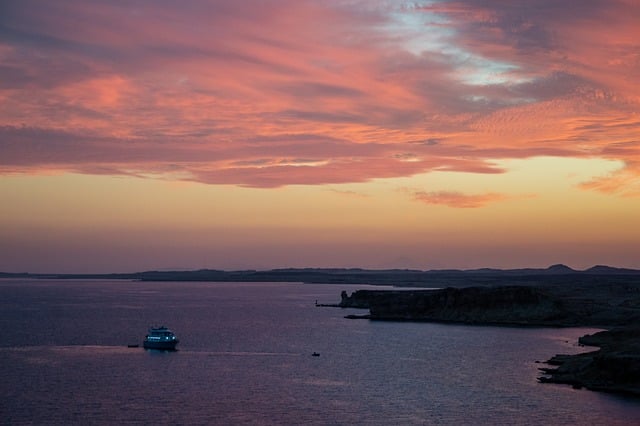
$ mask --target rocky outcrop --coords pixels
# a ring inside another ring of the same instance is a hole
[[[369,314],[363,317],[377,320],[436,321],[472,323],[523,325],[542,326],[597,326],[605,328],[636,323],[640,324],[640,288],[636,286],[614,285],[607,284],[599,286],[495,286],[456,288],[447,288],[435,290],[359,290],[349,295],[343,290],[339,306],[346,307],[369,309]]]
[[[345,291],[341,291],[341,300],[339,306],[343,308],[348,308],[369,309],[371,304],[371,300],[374,299],[379,292],[377,291],[360,290],[355,292],[350,295]]]
[[[577,388],[584,388],[595,390],[629,394],[640,397],[640,327],[632,326],[604,331],[591,335],[584,336],[578,340],[581,344],[599,346],[601,350],[575,355],[557,355],[546,362],[557,368],[540,368],[545,375],[539,378],[539,382],[569,384]]]
[[[370,305],[370,315],[374,319],[437,321],[449,321],[469,323],[514,324],[549,324],[568,321],[568,316],[560,301],[550,296],[543,291],[533,287],[508,286],[504,287],[474,287],[461,289],[453,288],[415,293],[399,292],[391,297],[387,297]]]
[[[349,295],[343,292],[340,306],[345,307],[368,308],[370,312],[367,318],[378,320],[435,321],[470,323],[518,325],[572,325],[578,322],[575,314],[566,309],[562,300],[549,294],[542,289],[534,287],[510,286],[492,287],[449,288],[437,290],[406,291],[379,291],[361,290]]]

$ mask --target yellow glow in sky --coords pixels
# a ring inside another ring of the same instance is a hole
[[[394,262],[408,261],[406,267],[426,269],[436,267],[527,266],[527,259],[486,259],[485,252],[509,255],[534,247],[547,255],[532,257],[534,264],[574,259],[567,247],[594,244],[586,251],[595,252],[583,261],[574,260],[574,267],[588,267],[617,246],[622,253],[637,247],[640,235],[635,223],[640,206],[639,199],[616,197],[580,189],[578,184],[617,170],[621,165],[614,161],[547,158],[501,161],[505,174],[470,174],[435,172],[408,178],[377,180],[369,183],[315,186],[294,186],[271,189],[262,189],[121,177],[79,175],[33,176],[13,176],[0,179],[0,195],[6,204],[0,213],[3,241],[14,243],[3,247],[5,260],[15,258],[9,252],[12,245],[28,252],[50,251],[56,253],[70,246],[79,252],[96,242],[96,258],[103,258],[103,271],[135,253],[147,260],[139,268],[159,268],[171,261],[191,267],[232,268],[237,267],[334,266],[401,267]],[[485,205],[467,208],[425,202],[415,194],[434,192],[470,194],[501,193],[505,198],[486,201]],[[84,269],[72,259],[60,263],[59,268],[65,270]],[[55,271],[56,265],[43,257],[40,261]],[[5,263],[4,269],[16,269]]]

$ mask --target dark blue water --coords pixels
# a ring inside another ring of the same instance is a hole
[[[574,353],[585,349],[576,346],[577,338],[593,329],[528,329],[346,320],[342,316],[356,311],[314,307],[314,302],[338,302],[340,290],[352,291],[359,287],[272,283],[154,283],[95,281],[32,281],[0,280],[0,424],[116,424],[120,423],[201,424],[299,424],[382,425],[395,424],[616,425],[640,423],[640,402],[621,397],[537,382],[539,361],[558,353]],[[181,340],[178,352],[168,353],[126,347],[142,340],[149,325],[169,325]]]

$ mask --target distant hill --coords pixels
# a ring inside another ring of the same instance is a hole
[[[556,264],[549,267],[545,270],[545,273],[558,274],[576,273],[577,271],[565,265],[561,264]]]
[[[598,265],[581,272],[562,264],[556,264],[547,268],[501,269],[486,268],[467,270],[430,270],[426,271],[398,269],[384,270],[371,270],[355,268],[291,268],[262,271],[252,270],[228,271],[204,269],[191,271],[149,271],[125,274],[40,274],[18,273],[0,273],[0,278],[55,279],[102,279],[156,281],[202,281],[225,282],[293,282],[351,284],[367,284],[412,287],[463,287],[511,284],[517,285],[573,283],[579,278],[580,282],[586,284],[602,282],[605,276],[608,282],[619,280],[640,279],[640,270],[613,267]]]
[[[640,271],[634,269],[622,268],[618,268],[602,265],[596,265],[584,271],[584,273],[593,274],[631,274],[631,275],[640,273]]]

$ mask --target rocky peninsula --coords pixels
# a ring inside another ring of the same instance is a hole
[[[347,316],[351,318],[366,318],[372,320],[411,321],[433,321],[483,325],[568,327],[575,326],[586,326],[607,329],[593,335],[584,336],[579,340],[579,344],[601,347],[596,351],[575,355],[557,355],[546,362],[553,367],[540,369],[544,375],[538,379],[542,382],[562,383],[594,390],[622,393],[640,397],[640,284],[635,280],[609,280],[603,278],[597,282],[590,280],[586,283],[579,280],[561,285],[495,285],[427,290],[359,290],[349,294],[343,290],[339,307],[369,309],[368,314]]]
[[[601,348],[596,351],[575,355],[557,355],[546,362],[551,365],[557,368],[540,368],[545,375],[539,378],[539,382],[569,384],[576,388],[586,388],[591,390],[621,393],[640,397],[640,327],[635,325],[621,328],[616,328],[581,337],[579,343],[588,346],[597,346]]]

